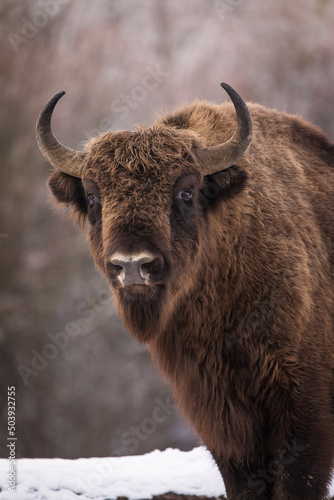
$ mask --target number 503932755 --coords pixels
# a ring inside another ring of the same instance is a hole
[[[15,436],[15,388],[15,386],[8,387],[8,433],[11,437]]]

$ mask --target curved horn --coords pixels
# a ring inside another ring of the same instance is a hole
[[[229,95],[233,103],[237,117],[237,129],[229,140],[221,144],[208,148],[201,149],[196,151],[196,155],[203,166],[204,175],[211,175],[220,171],[224,170],[237,163],[241,158],[250,144],[252,139],[252,133],[253,127],[251,115],[246,104],[241,97],[232,87],[225,83],[220,83]]]
[[[51,129],[51,119],[53,111],[58,101],[66,92],[62,91],[54,95],[45,105],[41,111],[36,124],[36,136],[38,145],[41,152],[45,158],[52,166],[69,175],[80,178],[86,154],[66,147],[59,142],[58,142]]]

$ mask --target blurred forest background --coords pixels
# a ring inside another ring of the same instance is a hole
[[[162,381],[148,354],[123,329],[116,315],[104,281],[95,269],[89,252],[85,234],[72,224],[61,210],[56,213],[51,204],[46,182],[51,169],[39,152],[35,139],[35,122],[41,106],[56,92],[63,89],[67,92],[56,108],[53,127],[58,139],[70,147],[79,148],[92,135],[109,130],[133,128],[136,123],[150,124],[156,113],[197,98],[221,102],[227,97],[218,84],[224,80],[235,87],[245,99],[301,115],[322,127],[334,141],[334,2],[330,0],[277,0],[273,2],[262,0],[134,0],[130,1],[84,0],[0,0],[1,79],[0,254],[1,289],[0,294],[0,373],[1,435],[0,456],[7,457],[7,386],[16,386],[18,457],[60,457],[69,458],[143,453],[156,448],[177,447],[190,450],[198,441],[170,402],[170,390]]]

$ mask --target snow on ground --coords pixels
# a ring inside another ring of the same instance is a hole
[[[131,500],[149,499],[153,496],[160,495],[171,491],[178,494],[215,497],[225,494],[224,484],[210,455],[204,447],[198,447],[189,452],[182,452],[176,449],[168,449],[162,452],[157,450],[148,454],[140,456],[79,459],[75,460],[55,459],[20,459],[16,461],[17,483],[16,492],[8,491],[7,475],[9,468],[7,459],[0,459],[0,500],[114,500],[118,497],[127,497]],[[334,480],[330,489],[330,494],[334,496]]]
[[[180,494],[211,496],[215,497],[225,493],[224,484],[210,455],[204,447],[198,447],[189,452],[182,452],[176,449],[168,449],[162,452],[157,450],[148,454],[140,456],[79,459],[75,460],[55,459],[20,459],[16,461],[17,480],[16,493],[8,491],[8,460],[0,458],[0,500],[112,500],[118,497],[127,497],[131,500],[148,499],[155,495],[163,494],[171,491]]]

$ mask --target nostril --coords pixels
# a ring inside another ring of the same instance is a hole
[[[112,277],[116,277],[122,272],[123,268],[120,264],[117,263],[117,264],[112,261],[107,262],[107,266],[108,270]]]
[[[140,273],[143,277],[147,277],[150,275],[156,275],[160,274],[163,268],[163,258],[159,256],[160,257],[156,257],[151,260],[150,261],[141,263],[140,269]]]

